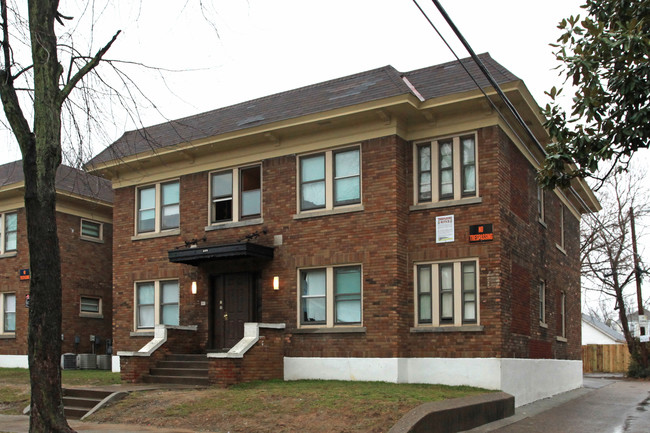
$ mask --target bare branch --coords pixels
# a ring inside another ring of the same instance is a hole
[[[121,32],[120,29],[105,46],[97,52],[93,59],[84,65],[66,84],[59,94],[59,104],[61,105],[80,80],[93,69],[98,65],[102,58],[115,41]]]

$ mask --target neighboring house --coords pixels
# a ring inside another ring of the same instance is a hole
[[[114,370],[120,369],[124,380],[140,381],[154,364],[168,353],[199,353],[209,362],[209,381],[225,385],[239,381],[279,377],[287,380],[308,378],[475,385],[514,393],[519,405],[581,385],[579,222],[581,214],[598,210],[599,204],[585,183],[577,180],[569,191],[540,191],[534,177],[544,156],[512,119],[501,119],[457,61],[405,73],[388,66],[126,133],[87,165],[88,170],[111,180],[114,188],[114,338],[119,357],[114,359]],[[542,144],[549,142],[537,105],[522,82],[486,54],[480,56]],[[503,107],[472,60],[462,60],[499,107]]]
[[[111,338],[112,314],[112,189],[106,180],[66,166],[60,166],[56,178],[57,199],[56,214],[60,249],[62,281],[62,353],[105,353],[105,339]],[[29,279],[28,274],[30,269],[24,200],[24,178],[21,161],[0,165],[0,277],[2,281],[0,288],[0,367],[28,367],[27,355]],[[100,337],[99,345],[92,346],[91,335]]]
[[[624,335],[608,326],[596,318],[590,316],[582,313],[582,345],[586,345],[593,344],[597,345],[612,344],[622,344],[626,343]]]

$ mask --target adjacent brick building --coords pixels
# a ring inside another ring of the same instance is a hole
[[[57,172],[56,184],[57,192],[57,228],[60,247],[62,282],[62,352],[67,353],[106,353],[106,338],[111,339],[112,327],[112,192],[109,181],[66,166],[60,166]],[[27,357],[29,274],[30,267],[24,201],[24,178],[21,161],[0,165],[0,367],[28,367]],[[91,335],[98,337],[94,346],[90,339]]]
[[[180,351],[208,354],[211,381],[223,384],[266,377],[353,379],[477,385],[516,393],[518,405],[581,385],[580,332],[579,223],[580,215],[600,207],[586,184],[577,180],[568,191],[541,191],[534,180],[544,153],[507,114],[472,60],[462,61],[488,94],[484,96],[457,61],[401,74],[389,66],[127,133],[89,163],[90,172],[112,179],[115,196],[113,268],[114,339],[124,379],[139,381],[157,356]],[[536,104],[523,83],[487,55],[480,56],[541,143],[549,142]],[[260,323],[253,329],[244,336],[244,322]]]

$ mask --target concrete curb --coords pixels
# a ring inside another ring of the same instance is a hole
[[[512,416],[515,412],[514,405],[515,399],[512,395],[502,392],[497,392],[441,401],[425,403],[410,411],[403,417],[390,429],[388,433],[454,433]]]

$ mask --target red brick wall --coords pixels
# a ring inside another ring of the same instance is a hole
[[[104,224],[104,242],[100,243],[80,239],[80,217],[68,214],[57,212],[57,224],[61,256],[62,288],[63,292],[62,305],[62,332],[64,336],[62,343],[62,353],[91,353],[90,335],[101,336],[101,345],[96,347],[96,353],[105,353],[105,339],[111,337],[112,308],[112,292],[111,288],[112,272],[111,260],[112,252],[112,228],[110,224]],[[0,354],[27,354],[28,310],[25,306],[25,297],[29,292],[29,281],[19,281],[18,274],[20,269],[29,269],[29,259],[26,230],[25,209],[18,209],[18,235],[17,256],[0,258],[0,278],[3,282],[1,291],[15,291],[17,300],[15,339],[0,339]],[[103,318],[92,318],[80,317],[80,299],[82,295],[101,297],[103,306]],[[80,345],[74,346],[74,338],[77,334],[80,338]]]
[[[557,224],[556,205],[560,202],[547,192],[547,229],[537,222],[534,170],[499,127],[477,130],[479,190],[482,203],[457,207],[409,211],[413,193],[412,145],[395,136],[362,142],[362,212],[296,219],[296,155],[263,160],[263,224],[205,232],[208,221],[208,171],[181,176],[181,235],[133,241],[135,186],[116,189],[114,269],[114,337],[118,350],[137,350],[151,338],[132,337],[134,281],[168,278],[180,279],[181,325],[198,325],[199,350],[206,349],[210,274],[256,270],[259,276],[260,305],[257,321],[286,324],[284,356],[365,357],[430,356],[453,357],[528,357],[531,338],[551,344],[553,356],[579,359],[579,268],[577,264],[577,221],[567,212],[567,256],[555,248]],[[413,265],[418,262],[478,257],[481,332],[413,333],[414,319]],[[304,267],[361,264],[363,269],[363,333],[305,333],[297,329],[297,270]],[[254,242],[272,247],[274,236],[282,235],[282,245],[276,247],[273,261],[222,261],[194,267],[169,263],[167,251],[184,245],[186,240],[206,238],[204,245],[233,243],[248,234],[266,229]],[[547,279],[548,330],[540,330],[535,320],[533,281]],[[569,343],[556,342],[555,300],[561,288],[567,291]],[[448,244],[435,244],[435,216],[455,215],[456,242]],[[493,223],[494,241],[469,244],[469,225]],[[191,295],[189,289],[193,277],[199,281],[198,295]],[[274,291],[271,284],[274,275],[280,278],[280,290]],[[568,266],[575,271],[558,272]]]

